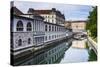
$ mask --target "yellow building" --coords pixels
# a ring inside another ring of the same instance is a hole
[[[80,21],[66,21],[64,25],[65,25],[66,28],[68,28],[72,29],[73,32],[83,32],[87,30],[85,30],[86,26],[86,21],[82,21],[84,20]]]

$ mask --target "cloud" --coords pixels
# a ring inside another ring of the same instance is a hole
[[[27,12],[29,8],[40,9],[46,9],[57,8],[55,9],[62,11],[60,12],[64,13],[66,19],[70,18],[72,20],[78,19],[76,20],[83,19],[87,19],[88,14],[89,16],[89,11],[93,10],[92,9],[92,6],[86,5],[77,5],[63,4],[49,3],[38,2],[34,2],[22,1],[16,1],[15,0],[14,5],[23,12],[26,13]]]

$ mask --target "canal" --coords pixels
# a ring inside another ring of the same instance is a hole
[[[86,39],[82,40],[78,40],[71,39],[67,40],[66,40],[62,42],[57,44],[56,46],[45,49],[44,50],[43,52],[35,56],[34,57],[34,53],[30,58],[29,56],[29,59],[23,62],[19,61],[22,63],[18,64],[17,62],[17,65],[30,65],[45,64],[55,64],[56,62],[56,64],[71,63],[81,62],[96,61],[97,59],[97,57],[95,53],[93,52],[95,51],[89,50],[89,48],[87,42],[87,40]]]
[[[69,47],[69,49],[65,51],[64,57],[61,59],[60,63],[70,63],[83,62],[92,61],[96,61],[97,60],[96,53],[95,55],[94,51],[90,50],[89,49],[87,42],[87,40],[86,39],[82,40],[81,41],[79,40],[73,40],[72,43],[71,47]]]

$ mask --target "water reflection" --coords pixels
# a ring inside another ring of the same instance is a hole
[[[72,47],[75,48],[79,48],[81,49],[84,48],[82,49],[86,48],[86,39],[82,40],[74,40],[72,43]]]
[[[40,54],[31,58],[29,58],[31,59],[19,65],[27,65],[40,64],[49,64],[58,63],[62,60],[61,59],[64,55],[65,51],[69,48],[72,43],[72,41],[70,40],[66,41],[68,42],[64,42],[60,43],[56,46],[49,49],[45,49],[45,52],[43,52]]]
[[[96,61],[97,59],[97,57],[95,53],[93,52],[95,51],[92,51],[87,48],[88,44],[86,44],[87,40],[85,39],[83,40],[73,40],[72,45],[67,51],[65,51],[64,57],[62,59],[60,63],[72,63],[81,62],[92,61]]]
[[[27,60],[20,64],[18,65],[29,65],[42,64],[46,64],[61,63],[67,63],[80,62],[84,62],[89,61],[89,60],[91,56],[89,55],[92,55],[88,53],[88,49],[86,47],[86,40],[80,40],[82,41],[77,40],[73,40],[73,42],[71,38],[70,40],[60,43],[57,45],[48,49],[44,49],[44,52],[40,53],[39,54],[35,56],[33,55]]]
[[[80,40],[82,41],[78,40],[73,40],[72,45],[65,53],[64,57],[63,58],[60,63],[67,63],[80,62],[84,62],[88,61],[89,53],[88,55],[88,50],[86,48],[86,40]]]

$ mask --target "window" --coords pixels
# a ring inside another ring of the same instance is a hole
[[[54,31],[54,26],[52,26],[52,31]]]
[[[50,22],[49,19],[48,22]]]
[[[47,40],[47,36],[45,36],[45,40]]]
[[[57,32],[58,30],[58,25],[57,27]]]
[[[31,39],[29,37],[28,42],[29,45],[31,43]]]
[[[17,23],[16,30],[19,31],[23,31],[23,25],[22,21],[18,21]]]
[[[51,36],[49,36],[49,41],[51,38]]]
[[[56,25],[55,27],[55,32],[56,30]]]
[[[47,21],[48,23],[48,18]]]
[[[50,18],[50,16],[47,17]]]
[[[56,39],[56,34],[55,37]]]
[[[59,26],[59,30],[60,32],[60,28]]]
[[[47,25],[45,25],[45,31],[47,31]]]
[[[53,16],[52,17],[53,19]]]
[[[53,36],[52,34],[52,38],[53,40]]]
[[[51,31],[51,26],[49,24],[49,31]]]
[[[78,25],[75,27],[78,28]]]
[[[29,21],[27,24],[27,31],[31,31],[32,29],[31,23]]]
[[[18,41],[18,46],[21,46],[22,44],[22,40],[20,38]]]
[[[52,21],[53,22],[54,22],[53,18]]]

